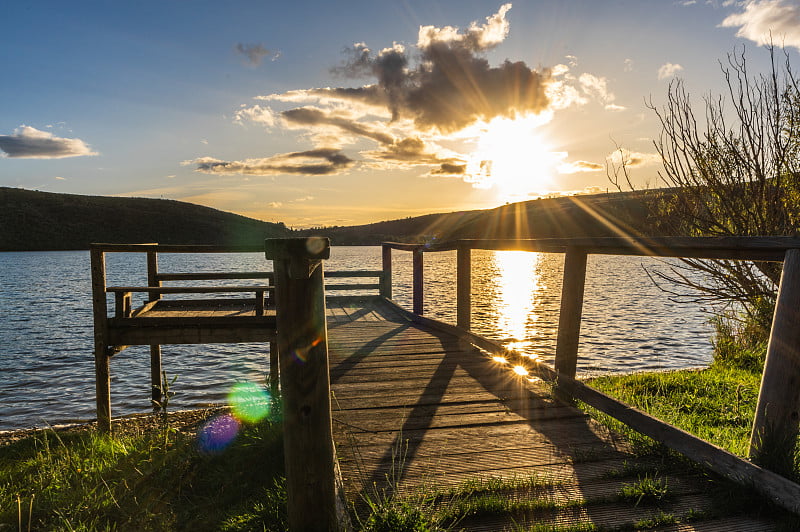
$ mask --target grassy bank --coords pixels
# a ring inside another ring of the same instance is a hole
[[[230,418],[219,417],[203,430],[202,425],[177,428],[173,423],[154,429],[127,431],[109,438],[93,430],[43,431],[23,439],[0,446],[0,530],[281,530],[285,530],[285,497],[281,425],[272,421],[238,425]],[[235,427],[236,436],[226,446]]]
[[[0,530],[286,530],[286,495],[283,467],[282,426],[273,416],[257,423],[237,422],[221,411],[188,420],[150,418],[148,425],[120,424],[111,438],[92,430],[40,431],[16,441],[0,440]],[[649,504],[655,508],[674,496],[665,475],[693,468],[646,438],[621,429],[648,459],[619,471],[619,478],[610,476],[604,481],[620,483],[618,493],[600,499],[573,500],[556,497],[561,487],[554,479],[533,476],[510,479],[483,479],[450,488],[427,487],[387,497],[379,494],[364,502],[354,523],[356,531],[457,530],[473,521],[504,515],[550,517],[569,514],[584,503],[601,506]],[[741,456],[746,454],[760,378],[760,372],[715,363],[709,369],[596,378],[591,385]],[[705,489],[715,500],[713,512],[681,516],[668,513],[615,529],[626,530],[656,528],[663,525],[748,512],[754,516],[769,508],[750,493],[723,482],[711,482]],[[579,525],[543,526],[541,530],[605,530],[588,522]],[[787,516],[785,530],[794,530],[799,521]],[[600,459],[589,455],[575,461]]]
[[[701,370],[686,370],[661,373],[646,373],[599,377],[588,383],[595,388],[731,452],[746,457],[759,389],[760,373],[717,365]]]

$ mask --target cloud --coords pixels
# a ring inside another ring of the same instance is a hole
[[[237,43],[233,49],[242,56],[246,64],[253,67],[259,66],[265,56],[270,56],[270,60],[274,61],[281,56],[281,52],[268,50],[261,44],[251,44]]]
[[[265,106],[256,105],[251,107],[242,106],[235,114],[234,121],[236,123],[243,123],[246,121],[251,121],[270,127],[275,125],[275,115],[269,107]]]
[[[498,66],[491,66],[482,54],[500,44],[508,34],[508,22],[505,17],[511,5],[505,4],[481,26],[474,21],[464,33],[451,26],[440,28],[432,26],[420,26],[416,48],[419,54],[419,61],[412,66],[411,55],[404,46],[397,44],[374,53],[363,42],[353,45],[344,64],[334,69],[336,73],[354,78],[373,77],[377,83],[358,89],[343,90],[329,89],[323,94],[330,97],[346,98],[372,104],[384,102],[395,121],[404,118],[412,120],[418,129],[448,133],[457,131],[479,120],[487,121],[497,116],[513,117],[521,114],[536,113],[547,109],[549,101],[546,93],[549,71],[537,72],[522,62],[505,61]]]
[[[308,126],[328,126],[360,136],[372,139],[384,144],[388,144],[394,142],[394,137],[384,131],[378,130],[344,115],[326,111],[318,108],[310,107],[301,107],[285,111],[280,115],[289,125]]]
[[[62,180],[60,181],[66,180],[66,178],[61,176],[55,176],[54,179],[57,180]]]
[[[602,164],[595,163],[588,161],[580,160],[578,161],[564,163],[558,166],[557,171],[562,174],[571,174],[585,172],[591,172],[602,171],[606,167]]]
[[[220,174],[250,174],[271,175],[282,173],[317,175],[336,174],[356,165],[365,169],[404,169],[420,166],[429,166],[427,175],[452,176],[470,180],[469,155],[453,151],[479,138],[476,127],[498,118],[515,119],[536,116],[543,123],[550,121],[554,110],[588,101],[586,90],[593,90],[609,110],[621,110],[604,84],[601,89],[584,89],[574,76],[567,79],[569,67],[565,65],[536,70],[519,61],[488,62],[487,53],[502,43],[509,34],[508,14],[512,4],[504,4],[493,14],[462,29],[452,26],[419,26],[416,44],[394,44],[381,48],[372,48],[362,41],[345,49],[342,62],[330,71],[340,79],[358,80],[357,86],[305,88],[254,97],[267,105],[244,105],[234,114],[237,123],[253,122],[268,126],[301,131],[304,139],[311,142],[313,149],[302,152],[304,160],[289,154],[235,161],[206,157],[192,161],[197,171]],[[347,144],[355,144],[361,158],[358,162],[342,151]],[[334,161],[324,156],[308,157],[317,149],[344,159]],[[456,143],[445,148],[440,145],[443,141]],[[606,78],[593,78],[602,84]],[[577,58],[567,57],[575,65]],[[286,110],[272,111],[279,106]]]
[[[626,109],[626,107],[615,104],[615,95],[608,90],[608,80],[604,77],[600,77],[587,73],[583,73],[578,77],[578,81],[584,93],[600,102],[606,110],[615,111],[621,111]]]
[[[389,144],[383,145],[377,150],[360,152],[366,157],[378,161],[391,162],[393,166],[409,167],[423,165],[439,165],[437,175],[454,175],[453,167],[467,165],[464,160],[451,152],[444,150],[432,143],[427,143],[418,137],[409,137],[396,140]],[[372,164],[376,168],[381,168],[381,164]],[[459,175],[465,173],[459,171]]]
[[[222,175],[256,175],[263,176],[285,174],[314,175],[327,175],[338,174],[354,165],[354,161],[337,149],[331,148],[318,148],[310,150],[280,154],[271,157],[256,159],[247,159],[243,161],[227,161],[206,157],[183,162],[182,165],[196,165],[196,171],[204,173]]]
[[[467,31],[460,33],[457,28],[449,26],[442,28],[437,28],[433,26],[421,26],[419,30],[418,45],[420,49],[428,48],[436,43],[457,43],[467,49],[475,51],[485,50],[495,47],[507,37],[509,29],[509,24],[505,17],[506,13],[511,9],[512,4],[508,3],[501,6],[497,13],[486,18],[486,24],[480,26],[473,21]]]
[[[38,130],[29,126],[22,125],[10,135],[0,135],[0,149],[8,158],[20,158],[49,159],[98,155],[82,140],[75,138],[66,138],[56,137],[52,133]]]
[[[657,75],[659,80],[669,78],[677,74],[677,72],[682,71],[683,67],[679,64],[667,63],[659,67]]]
[[[634,62],[631,58],[627,58],[624,60],[623,67],[623,71],[626,72],[630,72],[634,70]]]
[[[435,176],[463,177],[467,172],[467,164],[442,163],[439,167],[434,169],[429,172],[429,175]]]
[[[661,164],[662,160],[661,156],[657,153],[649,153],[635,152],[624,149],[611,152],[607,157],[607,159],[612,165],[619,166],[624,163],[627,167],[637,167]]]
[[[800,49],[800,5],[796,2],[792,2],[785,0],[750,0],[743,3],[744,11],[727,16],[719,26],[726,27],[738,27],[737,36],[748,39],[762,45],[770,44],[772,42],[780,43],[785,46],[791,46]]]

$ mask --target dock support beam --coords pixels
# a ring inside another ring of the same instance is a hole
[[[283,407],[284,447],[287,484],[289,530],[302,531],[327,531],[338,530],[336,482],[331,420],[330,386],[322,260],[331,255],[328,238],[266,239],[266,258],[274,261],[277,325],[277,337]]]
[[[95,376],[96,384],[96,411],[98,427],[101,432],[111,432],[111,426],[110,368],[109,363],[109,355],[107,351],[107,304],[105,288],[106,283],[105,260],[105,253],[100,249],[91,248],[90,253],[93,307]]]
[[[565,256],[559,323],[554,367],[556,371],[573,379],[576,374],[577,358],[584,291],[587,255],[583,249],[574,247],[568,247]],[[557,384],[555,392],[562,399],[568,398]]]
[[[466,330],[470,330],[471,326],[471,248],[466,245],[459,243],[457,250],[457,326]]]
[[[380,291],[380,295],[388,299],[392,299],[392,248],[389,246],[384,244],[382,247],[382,274]]]
[[[412,284],[413,304],[412,309],[415,314],[422,315],[424,307],[423,300],[424,277],[423,276],[423,249],[421,246],[416,248],[412,251],[413,258],[412,273]]]
[[[164,383],[162,380],[162,354],[160,345],[155,344],[150,346],[150,363],[151,385],[151,399],[154,413],[162,409],[160,404],[163,399]]]
[[[752,460],[762,466],[782,474],[791,473],[800,419],[800,249],[788,249],[786,253],[778,293],[751,438],[749,454]]]

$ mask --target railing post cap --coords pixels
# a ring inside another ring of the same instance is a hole
[[[330,240],[326,237],[301,237],[297,238],[289,238],[265,239],[265,255],[268,260],[285,259],[295,259],[322,260],[330,258]]]

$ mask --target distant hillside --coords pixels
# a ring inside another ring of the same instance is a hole
[[[462,238],[540,238],[608,236],[643,234],[660,234],[662,220],[653,220],[648,218],[646,202],[670,193],[665,190],[643,192],[613,193],[541,199],[505,205],[494,209],[435,214],[356,226],[319,228],[303,231],[303,234],[319,234],[330,237],[334,245],[377,244],[384,241],[423,242],[435,240],[443,241]]]
[[[92,196],[51,193],[4,187],[0,187],[0,251],[87,249],[91,242],[116,243],[134,243],[155,242],[169,244],[260,245],[265,238],[287,236],[293,233],[282,224],[267,223],[242,216],[184,202],[156,199]]]

